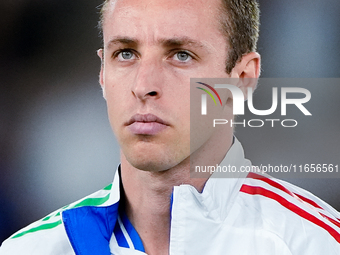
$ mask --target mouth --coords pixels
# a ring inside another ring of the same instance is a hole
[[[169,127],[169,124],[157,116],[152,114],[135,114],[126,124],[126,125],[132,134],[137,135],[155,135],[159,133],[168,127]]]

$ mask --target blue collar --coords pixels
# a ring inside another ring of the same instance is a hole
[[[65,229],[71,244],[76,255],[92,255],[94,254],[111,255],[109,245],[110,239],[117,221],[118,213],[118,203],[106,207],[85,206],[64,211],[62,214]]]
[[[134,249],[144,252],[143,244],[137,232],[126,215],[119,206],[120,201],[108,206],[87,206],[79,207],[63,211],[62,216],[65,229],[71,244],[76,255],[91,255],[96,254],[107,255],[111,255],[109,244],[113,233],[119,246],[122,247]],[[120,182],[120,193],[123,194],[122,184]],[[130,245],[127,239],[131,240]],[[125,196],[121,196],[122,199]]]

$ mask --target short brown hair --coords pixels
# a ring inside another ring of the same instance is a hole
[[[256,48],[259,35],[259,28],[260,24],[259,19],[260,14],[258,0],[222,0],[222,8],[220,9],[221,15],[221,20],[220,20],[222,32],[226,35],[229,48],[228,57],[226,61],[226,72],[229,74],[235,66],[238,61],[241,60],[242,56],[247,53],[256,51]],[[105,0],[101,9],[101,16],[99,24],[100,29],[102,30],[104,19],[104,15],[109,3],[112,0]]]

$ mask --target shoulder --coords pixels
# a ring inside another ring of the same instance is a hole
[[[0,255],[32,254],[50,254],[48,255],[61,254],[70,255],[74,253],[69,241],[63,224],[62,215],[63,211],[84,206],[104,206],[109,203],[112,184],[86,197],[53,212],[44,218],[33,223],[13,234],[11,237],[4,241],[0,248]]]
[[[266,176],[251,173],[245,180],[240,190],[239,195],[243,204],[255,218],[261,222],[261,228],[273,233],[285,241],[290,248],[294,250],[302,250],[311,249],[311,253],[317,254],[316,250],[324,251],[325,247],[335,254],[340,254],[340,213],[322,200],[309,192],[287,182]],[[307,248],[301,247],[308,244]]]

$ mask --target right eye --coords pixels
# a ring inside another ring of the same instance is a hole
[[[125,50],[121,50],[115,54],[118,59],[118,61],[127,61],[136,59],[137,57],[133,51],[128,49],[123,49]]]

